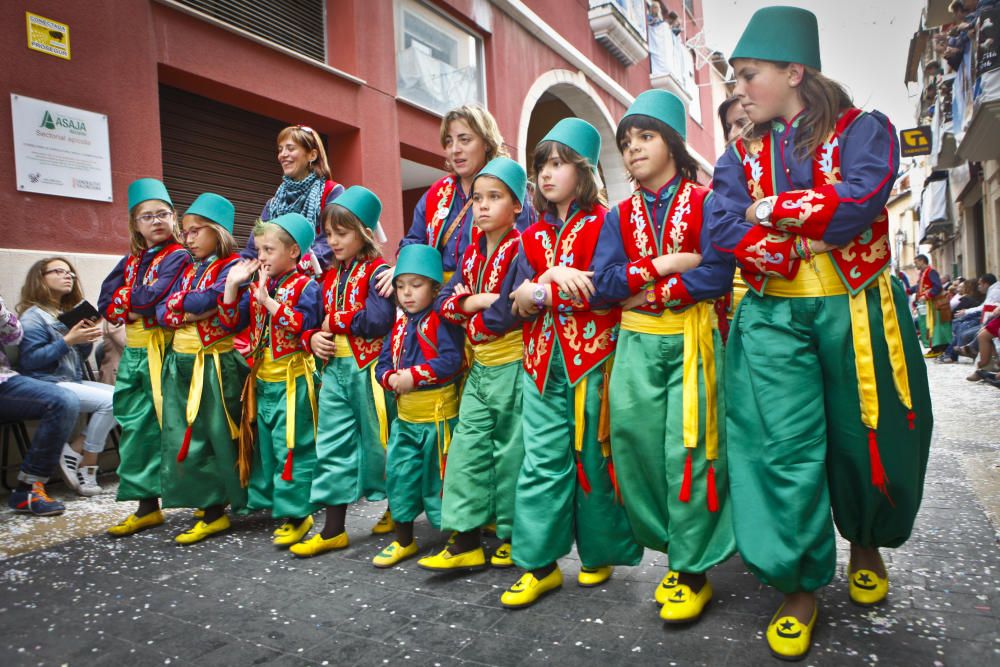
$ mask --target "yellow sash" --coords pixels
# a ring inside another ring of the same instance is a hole
[[[173,348],[176,353],[195,355],[186,408],[186,419],[188,427],[193,425],[199,412],[203,389],[203,382],[205,355],[210,354],[213,358],[220,394],[224,398],[224,391],[220,355],[234,349],[234,338],[230,336],[217,341],[206,347],[201,343],[196,324],[189,324],[175,331],[173,342]],[[239,428],[230,415],[224,399],[222,406],[232,438],[238,438]]]
[[[434,423],[437,434],[439,469],[444,472],[444,459],[447,455],[451,439],[450,429],[447,420],[457,417],[459,406],[458,386],[453,384],[424,390],[413,391],[397,396],[397,405],[398,415],[401,420],[413,423]]]
[[[716,377],[713,330],[717,326],[711,301],[700,301],[690,308],[679,313],[667,310],[658,316],[651,316],[635,311],[627,311],[622,314],[621,329],[640,333],[663,335],[684,334],[683,375],[683,441],[685,448],[692,450],[697,447],[699,423],[698,365],[700,358],[704,376],[707,412],[705,422],[706,459],[712,461],[718,459],[718,430],[716,402]]]
[[[274,360],[270,346],[266,346],[262,358],[257,362],[256,375],[257,379],[266,382],[286,382],[286,447],[294,450],[296,414],[296,379],[304,375],[306,381],[312,412],[314,427],[314,437],[317,429],[318,411],[313,374],[315,370],[315,361],[313,356],[301,351],[292,353]]]
[[[162,365],[165,348],[172,338],[172,334],[160,327],[146,328],[141,320],[137,320],[126,325],[126,346],[134,348],[146,348],[151,390],[158,422],[162,429]]]
[[[473,356],[475,361],[485,366],[498,366],[520,360],[523,355],[523,339],[521,330],[515,330],[494,341],[472,346]]]
[[[454,274],[454,271],[444,271],[443,274],[443,279],[444,283],[442,284],[445,284],[449,283],[451,279]]]
[[[868,429],[877,430],[879,416],[879,408],[872,345],[867,306],[868,292],[874,287],[878,287],[883,324],[895,388],[899,399],[908,409],[913,409],[900,329],[894,306],[890,278],[887,270],[883,270],[867,289],[850,298],[851,326],[862,421]],[[765,292],[767,296],[790,297],[819,297],[849,294],[828,253],[814,255],[810,263],[803,263],[794,279],[790,281],[772,278],[768,281]]]
[[[729,319],[732,319],[740,303],[743,299],[748,291],[748,287],[746,283],[743,279],[741,273],[737,272],[734,278],[731,303],[729,315]]]
[[[354,356],[347,335],[343,334],[336,334],[334,337],[334,342],[335,346],[334,355],[335,358],[348,358]]]

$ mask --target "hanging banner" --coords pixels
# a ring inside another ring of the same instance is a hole
[[[11,93],[11,101],[16,179],[19,191],[110,202],[112,201],[112,185],[107,115],[105,115]]]

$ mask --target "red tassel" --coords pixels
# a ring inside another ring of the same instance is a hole
[[[622,499],[613,462],[611,458],[607,458],[607,463],[610,480],[613,488],[615,498],[622,504]]]
[[[182,444],[177,456],[177,462],[183,462],[186,458],[188,454],[192,432],[192,425],[188,425],[185,432]]]
[[[443,485],[443,481],[445,477],[445,472],[447,464],[447,456],[443,456],[441,461],[440,472],[440,478],[442,482],[441,489],[439,493],[439,497],[443,498],[443,491],[444,487]]]
[[[578,482],[585,494],[589,494],[591,491],[591,486],[582,465],[582,462],[578,454],[576,460],[576,465]]]
[[[881,461],[876,435],[874,430],[869,430],[868,444],[871,473],[871,482],[882,494],[886,496],[890,503],[894,505],[887,489],[888,479]]]
[[[916,416],[914,411],[910,410],[907,415],[908,424],[909,426],[909,430],[915,430],[915,420]]]
[[[714,467],[714,463],[710,463],[707,475],[707,504],[709,512],[717,512],[719,509],[719,504],[716,486]]]
[[[689,451],[686,458],[683,481],[679,496],[679,500],[686,503],[690,501],[692,481],[692,460],[690,451]]]
[[[289,448],[287,451],[286,459],[281,477],[282,480],[289,482],[293,481],[292,468],[293,470],[293,449]]]

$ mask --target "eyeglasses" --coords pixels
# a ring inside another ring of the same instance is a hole
[[[192,227],[182,231],[180,233],[181,238],[187,239],[196,237],[205,227]]]
[[[311,127],[304,125],[296,125],[297,128],[311,134],[313,134],[316,132]]]
[[[168,222],[172,220],[174,213],[168,210],[162,210],[155,213],[147,213],[137,216],[136,215],[136,220],[145,224],[149,224],[156,220],[163,222]]]
[[[58,268],[43,271],[44,275],[55,274],[61,277],[66,276],[75,280],[76,274],[68,269]]]

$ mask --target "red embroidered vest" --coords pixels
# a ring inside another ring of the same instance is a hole
[[[441,237],[447,229],[447,220],[456,195],[457,187],[455,175],[448,175],[434,183],[428,191],[425,203],[425,216],[427,235],[427,244],[440,250],[440,245],[448,240]]]
[[[187,252],[181,244],[171,241],[166,244],[154,257],[141,280],[142,285],[147,286],[153,285],[158,279],[159,265],[172,253],[178,251]],[[142,258],[142,254],[130,254],[124,268],[124,286],[130,293],[139,278],[138,273]],[[149,329],[159,326],[155,317],[149,317],[143,316],[142,321],[144,328]],[[127,312],[120,315],[127,316]]]
[[[684,252],[701,252],[700,239],[702,223],[703,204],[711,190],[692,181],[682,178],[665,217],[661,235],[657,239],[654,225],[641,192],[637,190],[628,198],[619,203],[618,208],[621,236],[626,254],[630,262],[649,257]],[[640,305],[636,310],[657,314],[665,309],[660,303]],[[630,269],[647,274],[641,276],[646,284],[655,282],[659,277],[638,267]],[[679,300],[676,304],[668,303],[666,307],[679,305]]]
[[[525,357],[523,364],[526,371],[534,380],[539,391],[543,392],[550,368],[554,337],[559,342],[570,384],[574,385],[589,372],[602,363],[613,351],[621,314],[619,306],[603,310],[571,310],[564,307],[555,306],[541,312],[535,320],[524,324]],[[533,225],[521,235],[521,244],[525,255],[534,271],[534,279],[555,265],[564,265],[584,270],[589,269],[607,209],[599,205],[589,211],[576,211],[560,230],[543,220]],[[573,305],[582,309],[585,305],[578,302]]]
[[[514,227],[507,233],[489,257],[481,250],[479,240],[474,234],[474,241],[466,248],[460,268],[462,272],[462,282],[476,293],[498,293],[508,272],[512,270],[520,247],[520,235]],[[476,345],[497,340],[505,334],[497,335],[481,326],[482,318],[472,317],[464,322],[468,339],[472,345]],[[501,293],[501,298],[506,299],[507,295]]]
[[[417,324],[417,340],[425,362],[438,357],[438,331],[443,324],[437,312],[432,310]],[[406,327],[411,317],[404,310],[397,319],[392,330],[390,341],[393,363],[393,370],[399,370],[403,352]],[[426,387],[438,384],[437,378],[427,374],[417,364],[413,368],[415,386]]]
[[[277,359],[299,351],[304,351],[301,339],[301,332],[296,333],[285,327],[271,317],[265,307],[257,302],[251,295],[250,302],[250,337],[251,349],[256,351],[261,344],[264,332],[265,323],[269,322],[270,326],[269,335],[272,357]],[[274,296],[275,300],[293,310],[297,304],[303,291],[313,279],[297,270],[279,284]],[[256,290],[256,285],[251,283],[249,290]]]
[[[831,251],[831,257],[840,277],[852,295],[864,290],[885,268],[890,261],[887,212],[883,209],[872,225],[844,247]],[[750,141],[748,146],[745,139],[738,140],[735,146],[742,160],[750,196],[755,201],[763,197],[776,195],[775,176],[775,143],[770,132],[761,138]],[[813,165],[813,187],[836,184],[842,182],[839,139],[851,124],[863,113],[855,107],[842,113],[829,137],[817,150]],[[769,276],[745,271],[742,274],[750,289],[759,295],[763,294]],[[803,198],[803,206],[809,206],[811,201],[804,201],[810,194]]]
[[[377,269],[388,264],[381,258],[354,264],[349,270],[342,300],[338,300],[338,287],[345,268],[341,265],[335,270],[328,271],[323,284],[323,295],[324,313],[331,315],[342,326],[349,328],[349,321],[353,314],[365,307],[371,280]],[[347,337],[354,357],[359,369],[364,369],[378,358],[382,348],[383,338],[368,339],[348,333]]]
[[[187,268],[181,279],[179,291],[175,293],[175,297],[183,298],[183,294],[189,291],[206,289],[215,283],[224,269],[239,260],[239,255],[234,254],[228,257],[217,259],[208,266],[198,280],[194,280],[197,270],[197,266],[193,264]],[[198,321],[196,326],[202,345],[206,347],[235,333],[222,326],[217,312],[210,318]]]

